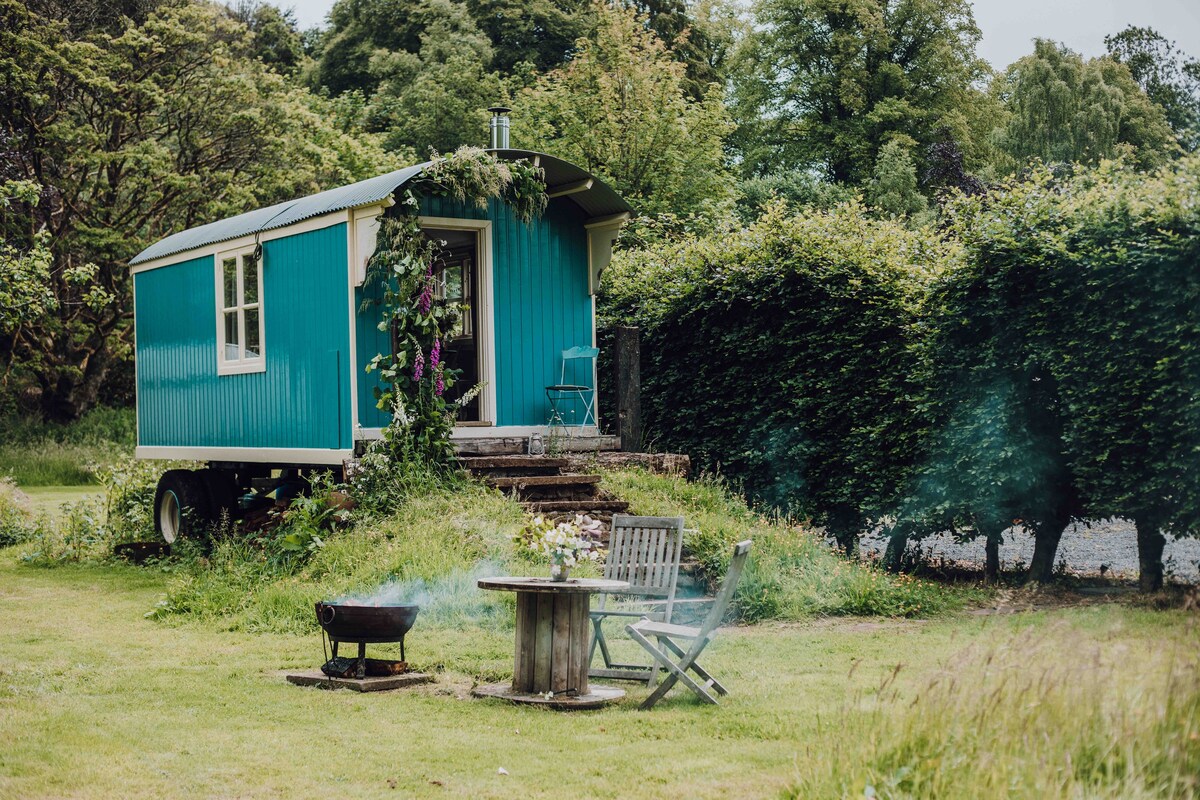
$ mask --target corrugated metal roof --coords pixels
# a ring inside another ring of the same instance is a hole
[[[432,162],[426,162],[352,184],[267,207],[173,234],[148,247],[130,261],[131,266],[244,236],[279,228],[325,214],[380,202],[394,193],[396,189],[422,172]],[[609,187],[586,170],[550,155],[520,150],[498,150],[493,152],[501,158],[511,160],[536,158],[546,172],[546,181],[552,191],[554,186],[593,177],[593,186],[588,190],[567,195],[591,217],[601,217],[621,213],[632,213],[632,208]]]

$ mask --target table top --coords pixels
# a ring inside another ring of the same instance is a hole
[[[597,579],[569,579],[565,581],[553,581],[547,577],[492,577],[477,580],[478,588],[504,591],[560,593],[590,593],[620,591],[629,588],[629,583],[624,581]]]

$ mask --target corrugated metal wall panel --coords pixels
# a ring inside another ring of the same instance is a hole
[[[549,417],[544,388],[559,381],[561,351],[576,345],[590,345],[593,340],[592,303],[588,293],[586,216],[568,197],[553,200],[543,217],[527,225],[518,220],[506,204],[493,202],[487,210],[441,198],[427,198],[421,206],[424,216],[493,220],[493,299],[495,334],[497,425],[544,425]],[[366,428],[386,425],[387,415],[375,408],[372,388],[378,385],[375,376],[362,372],[373,356],[391,345],[386,334],[377,332],[378,309],[359,314],[356,324],[359,378],[359,420]],[[590,363],[567,372],[568,379],[591,384]],[[359,289],[355,302],[361,304],[364,295]]]
[[[264,243],[263,300],[265,372],[218,376],[216,370],[216,305],[213,257],[200,258],[136,274],[139,444],[150,446],[297,448],[340,449],[350,447],[348,306],[346,228],[345,224]]]

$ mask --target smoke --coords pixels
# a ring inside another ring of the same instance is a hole
[[[416,605],[420,607],[420,620],[426,624],[461,624],[474,623],[505,615],[496,594],[479,589],[477,583],[479,579],[506,574],[503,565],[490,561],[482,561],[469,570],[455,570],[444,576],[434,579],[417,578],[405,580],[393,579],[368,592],[347,594],[332,601],[337,604],[357,606],[377,606]]]

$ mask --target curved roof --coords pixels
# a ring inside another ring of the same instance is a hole
[[[129,262],[131,266],[244,236],[284,227],[311,218],[334,212],[378,203],[389,197],[401,186],[418,175],[433,162],[425,162],[351,184],[292,200],[172,234],[144,249]],[[619,214],[632,214],[633,210],[617,193],[589,172],[575,165],[549,155],[530,151],[506,149],[489,151],[504,160],[526,159],[538,163],[545,171],[548,194],[554,195],[556,189],[571,189],[569,196],[591,219]]]

